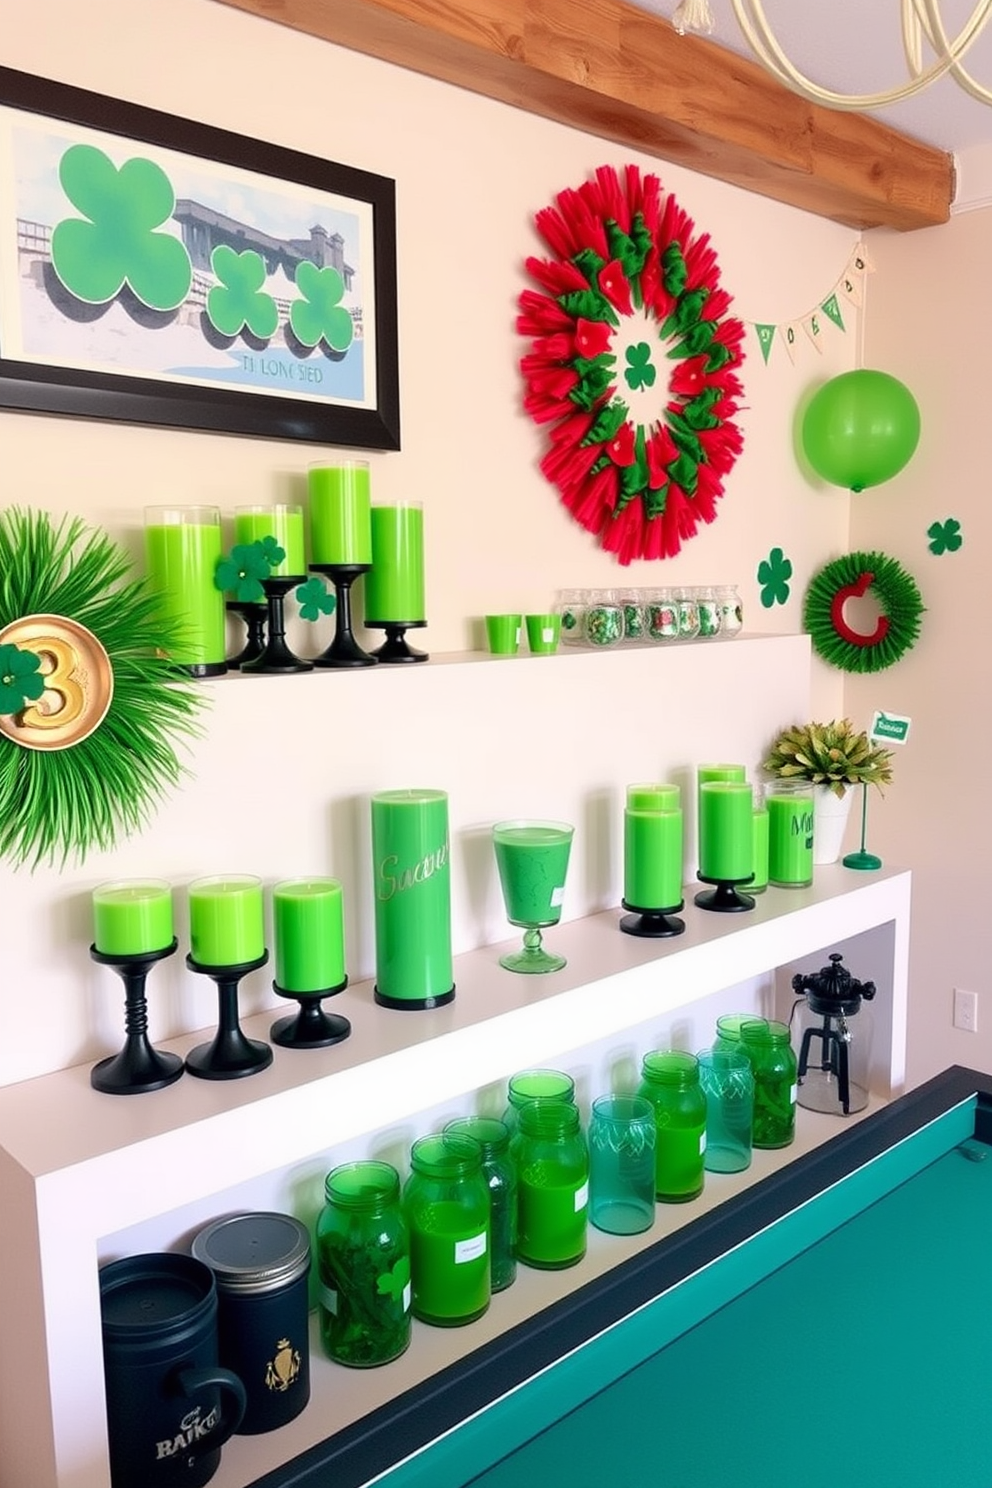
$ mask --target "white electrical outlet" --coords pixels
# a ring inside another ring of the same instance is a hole
[[[960,1030],[971,1032],[977,1032],[977,993],[955,987],[953,1006],[953,1026]]]

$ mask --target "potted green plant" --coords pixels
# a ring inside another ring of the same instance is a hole
[[[856,729],[849,718],[826,723],[814,722],[789,726],[778,735],[762,765],[764,769],[778,778],[808,780],[814,786],[814,864],[832,863],[839,856],[852,798],[850,787],[874,785],[880,789],[892,779],[892,752],[870,739],[865,731]]]

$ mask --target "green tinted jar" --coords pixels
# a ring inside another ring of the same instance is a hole
[[[412,1305],[413,1315],[425,1322],[441,1326],[455,1326],[472,1322],[488,1309],[491,1293],[489,1249],[490,1245],[490,1195],[482,1169],[482,1151],[477,1141],[464,1135],[443,1132],[416,1139],[411,1150],[411,1173],[403,1190],[403,1202],[411,1239]]]
[[[782,1148],[794,1141],[797,1093],[797,1059],[792,1047],[788,1025],[774,1020],[744,1020],[741,1029],[741,1045],[750,1057],[754,1076],[754,1104],[752,1145],[757,1148]]]
[[[517,1129],[519,1109],[530,1100],[554,1100],[574,1103],[575,1081],[566,1073],[550,1069],[528,1069],[512,1075],[508,1083],[508,1103],[502,1119],[512,1137]]]
[[[510,1144],[510,1154],[517,1172],[517,1256],[527,1265],[554,1272],[576,1264],[585,1254],[589,1215],[589,1153],[580,1127],[578,1107],[566,1101],[532,1100],[519,1108],[517,1130]]]
[[[376,1161],[358,1161],[335,1168],[325,1178],[326,1203],[318,1219],[316,1235],[319,1282],[318,1303],[321,1341],[329,1357],[344,1365],[363,1368],[386,1363],[406,1351],[411,1335],[410,1243],[408,1227],[401,1209],[399,1175],[391,1165]]]
[[[509,1152],[510,1133],[505,1123],[495,1118],[473,1115],[450,1121],[443,1131],[467,1136],[479,1143],[482,1157],[482,1170],[488,1187],[490,1200],[490,1254],[491,1288],[493,1292],[504,1290],[516,1279],[516,1227],[517,1183],[515,1167]]]
[[[754,1013],[746,1013],[723,1014],[716,1019],[716,1035],[713,1048],[727,1048],[740,1049],[742,1042],[742,1027],[747,1022],[767,1026],[767,1022]]]
[[[637,1093],[648,1100],[654,1109],[657,1137],[655,1156],[657,1199],[666,1202],[683,1202],[698,1197],[704,1186],[706,1099],[700,1084],[698,1061],[692,1053],[671,1050],[649,1052],[643,1058],[641,1083]]]

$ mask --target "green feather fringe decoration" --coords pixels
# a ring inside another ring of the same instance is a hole
[[[840,669],[854,673],[868,673],[883,670],[895,664],[915,643],[919,636],[924,607],[919,589],[913,577],[894,559],[878,551],[851,553],[827,564],[811,579],[804,601],[803,624],[810,635],[814,649],[824,661]],[[857,644],[845,638],[835,627],[831,612],[833,603],[839,591],[856,584],[864,573],[874,574],[869,591],[890,623],[882,640]]]
[[[59,614],[87,628],[106,649],[113,672],[113,696],[105,718],[94,732],[69,748],[30,750],[0,735],[0,855],[20,866],[83,860],[90,850],[111,850],[119,839],[145,826],[160,797],[187,773],[176,756],[172,740],[199,735],[197,713],[205,701],[182,668],[166,658],[180,640],[179,627],[159,613],[156,597],[144,579],[134,579],[130,557],[104,533],[86,528],[80,518],[63,518],[55,525],[46,513],[13,508],[0,512],[0,629],[32,613]]]

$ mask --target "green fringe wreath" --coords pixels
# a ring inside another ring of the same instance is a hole
[[[878,551],[850,553],[825,565],[812,579],[805,595],[803,620],[815,650],[828,664],[849,672],[867,673],[883,670],[895,664],[914,645],[919,635],[925,606],[914,578],[894,559]],[[882,611],[874,634],[867,636],[856,633],[843,618],[844,600],[871,592]]]
[[[87,528],[78,517],[53,522],[46,513],[13,508],[0,512],[0,630],[31,614],[59,614],[90,630],[106,651],[113,671],[113,695],[104,719],[92,733],[66,749],[35,750],[0,735],[0,856],[36,868],[42,861],[63,865],[72,856],[81,861],[92,849],[105,850],[146,823],[157,800],[187,773],[176,756],[172,740],[199,734],[196,715],[205,700],[181,667],[166,658],[181,639],[180,627],[160,614],[157,600],[144,579],[134,579],[130,557],[102,532]]]

